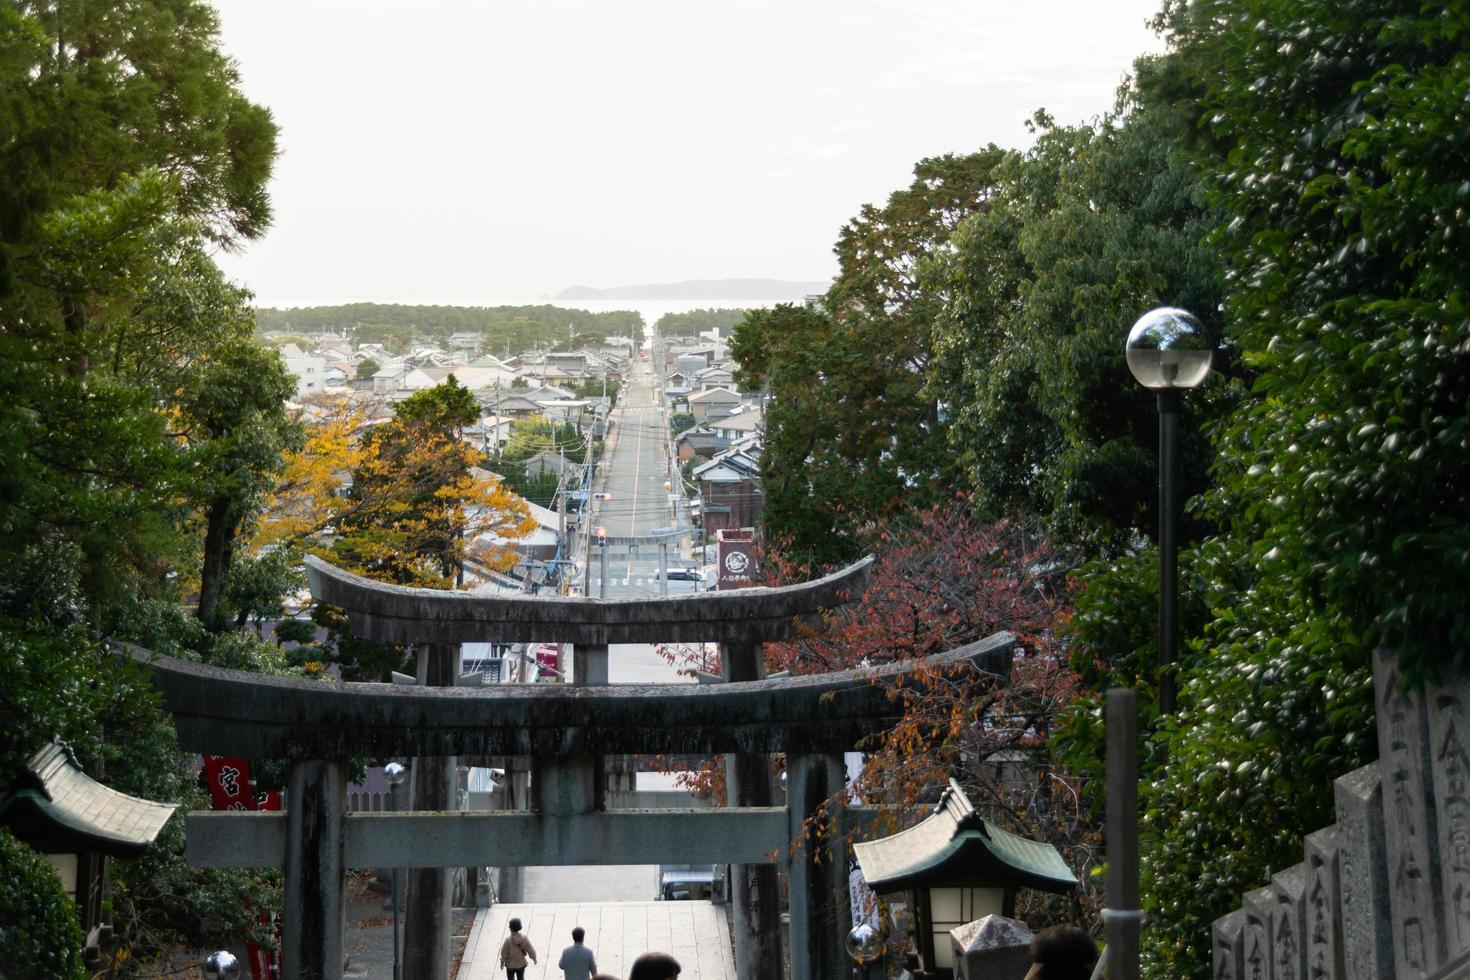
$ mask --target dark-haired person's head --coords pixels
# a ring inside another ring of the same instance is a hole
[[[579,926],[572,929],[571,934],[574,942],[581,943],[585,936],[585,930]]]
[[[1075,926],[1063,925],[1043,929],[1034,936],[1031,948],[1033,964],[1025,980],[1089,980],[1098,958],[1097,946],[1087,932]]]
[[[680,964],[669,954],[657,952],[642,954],[633,964],[627,980],[676,980],[681,970]]]
[[[521,931],[522,923],[519,918],[511,918],[508,924],[509,929],[512,933]]]

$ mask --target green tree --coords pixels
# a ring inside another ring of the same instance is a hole
[[[463,439],[463,428],[479,418],[476,398],[451,376],[438,386],[415,393],[397,405],[393,419],[372,429],[363,440],[364,453],[352,479],[351,497],[362,506],[351,507],[342,517],[339,538],[333,543],[331,557],[351,570],[387,581],[431,587],[454,587],[468,558],[501,571],[515,559],[504,545],[477,540],[489,535],[503,542],[523,536],[532,526],[523,502],[478,468],[482,456]]]
[[[1095,554],[1116,555],[1130,550],[1156,530],[1157,414],[1153,400],[1128,374],[1122,348],[1128,326],[1146,310],[1165,304],[1196,310],[1217,337],[1222,331],[1219,313],[1225,280],[1218,261],[1200,239],[1211,224],[1198,171],[1177,152],[1182,113],[1140,105],[1127,95],[1116,113],[1093,125],[1058,127],[1042,112],[1034,120],[1039,136],[1031,151],[1010,156],[1000,168],[991,206],[967,219],[953,235],[953,248],[932,260],[922,276],[946,302],[938,317],[930,389],[951,411],[950,443],[971,480],[979,510],[992,519],[1020,510],[1040,516],[1055,533]],[[1198,424],[1228,406],[1232,390],[1217,381],[1185,401],[1183,424],[1183,492],[1187,497],[1206,487],[1209,454]]]
[[[714,329],[720,331],[722,336],[728,336],[731,330],[744,319],[746,311],[741,309],[723,309],[712,308],[692,310],[680,313],[666,313],[660,317],[654,326],[655,332],[661,337],[694,337],[701,333]]]
[[[295,393],[296,381],[276,352],[263,349],[249,335],[248,328],[239,338],[213,348],[208,359],[193,367],[181,400],[179,417],[185,428],[180,434],[196,475],[190,487],[200,499],[205,522],[197,615],[213,632],[225,628],[223,601],[236,543],[244,526],[259,512],[284,463],[283,453],[301,445],[302,429],[286,412],[285,401]]]
[[[382,369],[380,363],[372,357],[366,358],[357,365],[355,376],[357,381],[369,380],[378,372]]]
[[[770,391],[762,466],[767,495],[766,524],[773,537],[786,542],[791,553],[824,563],[853,556],[859,530],[876,519],[944,495],[955,472],[940,403],[924,389],[933,347],[931,327],[944,298],[921,283],[917,271],[923,260],[946,248],[952,231],[965,217],[985,207],[993,189],[995,167],[1005,159],[1004,152],[993,147],[974,154],[929,158],[916,165],[913,184],[891,195],[883,208],[868,205],[843,228],[835,249],[841,270],[818,310],[784,306],[750,313],[734,331],[730,350],[740,365],[738,380],[744,389]]]
[[[1464,291],[1470,255],[1460,233],[1470,161],[1463,138],[1463,96],[1470,84],[1465,11],[1406,3],[1316,5],[1285,1],[1202,0],[1168,5],[1162,18],[1174,47],[1154,90],[1199,120],[1195,151],[1230,222],[1218,237],[1234,279],[1229,301],[1232,338],[1257,376],[1250,398],[1213,432],[1218,486],[1205,510],[1224,530],[1196,559],[1211,617],[1169,746],[1171,763],[1153,803],[1165,830],[1149,869],[1160,914],[1148,941],[1157,976],[1206,976],[1210,921],[1260,881],[1262,871],[1298,860],[1300,835],[1332,821],[1331,780],[1373,755],[1370,652],[1381,643],[1396,648],[1408,683],[1466,664],[1470,619],[1463,599],[1470,584],[1470,412],[1470,325]]]

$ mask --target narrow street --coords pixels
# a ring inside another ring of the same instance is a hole
[[[621,977],[638,954],[655,948],[671,952],[684,965],[680,980],[733,980],[735,975],[724,909],[707,901],[653,902],[658,890],[658,865],[639,866],[587,866],[531,867],[523,869],[525,902],[482,909],[472,928],[459,974],[460,980],[486,980],[503,975],[497,964],[509,917],[520,916],[541,957],[527,972],[528,978],[555,977],[558,951],[570,941],[570,928],[581,925],[602,969]],[[583,565],[590,549],[593,564],[576,578],[595,596],[603,590],[595,529],[602,526],[610,536],[649,535],[654,528],[674,526],[675,517],[664,482],[670,479],[667,424],[656,389],[656,377],[647,361],[636,361],[613,414],[607,452],[593,491],[612,495],[594,504],[572,552]],[[610,683],[692,683],[649,644],[615,644],[609,648]],[[620,548],[609,553],[607,599],[647,597],[659,595],[657,549],[647,548],[635,557]],[[670,549],[670,563],[688,549]],[[689,591],[693,583],[679,582],[676,590]]]

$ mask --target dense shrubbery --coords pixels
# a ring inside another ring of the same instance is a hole
[[[17,840],[6,830],[0,828],[0,950],[4,950],[5,974],[20,980],[79,980],[88,976],[83,959],[82,938],[76,909],[56,872],[41,856]]]

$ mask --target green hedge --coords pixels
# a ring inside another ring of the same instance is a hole
[[[0,949],[5,960],[4,973],[19,980],[78,980],[87,976],[83,956],[83,940],[76,907],[66,893],[57,873],[39,854],[13,837],[8,831],[0,830]]]

